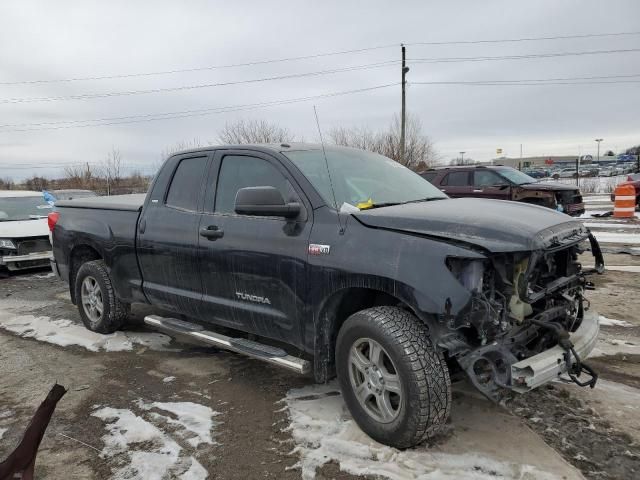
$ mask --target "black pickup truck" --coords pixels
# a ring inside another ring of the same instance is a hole
[[[466,374],[478,389],[494,400],[506,391],[524,392],[564,375],[581,385],[595,385],[596,374],[582,361],[592,349],[600,326],[583,295],[590,285],[586,277],[605,268],[597,242],[580,221],[542,207],[498,200],[451,199],[414,172],[387,158],[361,150],[301,144],[214,147],[182,152],[167,159],[146,194],[61,201],[51,219],[55,271],[69,283],[71,296],[87,329],[107,334],[123,326],[131,303],[146,303],[173,311],[178,318],[147,316],[144,321],[155,328],[255,357],[301,373],[312,372],[316,381],[325,382],[337,375],[348,408],[361,428],[376,440],[397,447],[410,447],[441,430],[451,408],[451,374]],[[594,268],[583,268],[577,257],[589,247],[595,258]]]

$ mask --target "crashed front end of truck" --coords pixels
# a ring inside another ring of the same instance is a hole
[[[457,362],[477,388],[488,397],[497,400],[506,389],[523,393],[557,378],[563,378],[582,386],[595,387],[597,375],[584,361],[595,345],[599,329],[598,316],[589,310],[589,303],[583,293],[593,286],[588,280],[588,275],[604,272],[604,261],[597,241],[585,227],[572,222],[565,229],[542,233],[534,242],[539,248],[531,251],[487,254],[484,259],[449,257],[446,266],[471,295],[469,303],[456,315],[451,314],[451,305],[445,305],[445,312],[440,319],[439,345]],[[595,267],[586,269],[580,264],[579,255],[589,248],[595,259]]]

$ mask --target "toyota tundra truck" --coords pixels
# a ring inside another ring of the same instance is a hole
[[[146,324],[167,333],[241,353],[327,382],[336,375],[348,409],[359,426],[375,440],[399,448],[414,446],[443,429],[451,408],[451,378],[465,375],[487,397],[499,400],[506,391],[524,393],[558,378],[593,388],[597,375],[584,361],[596,342],[599,324],[584,295],[592,286],[587,276],[605,270],[599,244],[582,223],[549,208],[507,201],[469,198],[452,199],[408,168],[383,156],[355,149],[305,144],[209,147],[174,154],[165,161],[146,194],[60,201],[49,219],[53,238],[53,268],[69,285],[71,298],[88,330],[108,334],[124,326],[131,303],[150,304],[175,314],[146,316]],[[580,255],[588,249],[594,256],[593,268],[581,266]]]

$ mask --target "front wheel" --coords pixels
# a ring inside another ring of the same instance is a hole
[[[451,385],[447,366],[441,353],[436,350],[431,341],[427,327],[410,313],[399,308],[382,306],[371,308],[355,313],[345,321],[339,333],[336,348],[336,363],[340,386],[346,403],[354,419],[363,431],[378,442],[398,448],[407,448],[418,444],[442,430],[449,416],[451,401]]]
[[[102,260],[95,260],[83,264],[78,271],[75,282],[75,298],[81,318],[86,328],[95,332],[105,334],[112,333],[119,329],[126,320],[128,313],[128,305],[118,300],[115,294],[107,267]]]

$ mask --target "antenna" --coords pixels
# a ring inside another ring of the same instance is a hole
[[[327,171],[333,199],[336,206],[337,214],[338,221],[341,232],[343,230],[340,219],[340,208],[337,203],[337,200],[334,189],[331,175],[326,154],[323,138],[319,122],[316,106],[313,106],[315,118],[318,130],[324,158]]]

